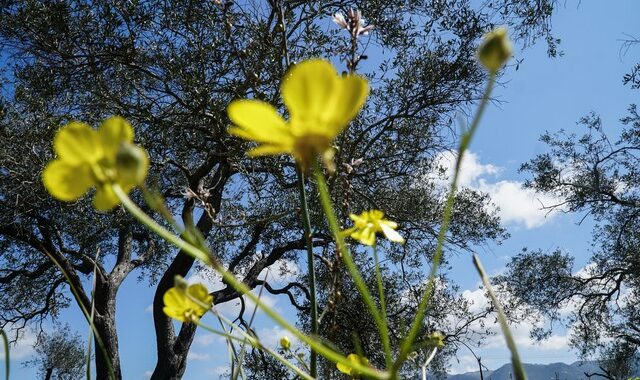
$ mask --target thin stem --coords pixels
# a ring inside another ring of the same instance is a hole
[[[427,380],[426,373],[427,366],[428,366],[435,356],[437,352],[437,347],[434,347],[429,355],[423,364],[421,368],[422,368],[422,378],[423,380]]]
[[[324,357],[333,362],[348,365],[364,375],[379,379],[389,379],[389,373],[380,371],[373,368],[349,361],[346,357],[334,351],[314,337],[307,336],[292,325],[255,295],[247,285],[243,283],[221,265],[210,258],[210,254],[174,235],[156,222],[143,212],[128,196],[118,184],[112,184],[112,189],[127,210],[142,223],[165,240],[171,243],[193,257],[201,260],[206,259],[205,263],[209,264],[221,275],[223,283],[227,284],[248,298],[264,311],[266,315],[294,336]]]
[[[312,241],[311,225],[310,221],[307,197],[304,183],[305,177],[301,169],[297,166],[298,182],[298,188],[301,207],[301,211],[307,256],[308,270],[308,277],[310,300],[311,333],[314,337],[318,335],[318,325],[317,304],[316,285],[315,268]],[[317,353],[311,350],[310,357],[310,375],[317,378]]]
[[[9,345],[9,341],[6,332],[2,329],[0,329],[0,335],[2,336],[4,352],[5,360],[5,380],[9,380],[10,368],[10,358]]]
[[[435,280],[442,258],[443,252],[443,248],[452,213],[458,179],[463,157],[476,131],[489,99],[495,80],[495,73],[491,73],[482,99],[469,129],[463,133],[459,146],[454,173],[442,218],[435,251],[431,267],[428,283],[420,302],[415,316],[408,334],[401,346],[400,352],[392,369],[394,375],[398,372],[402,364],[406,359],[411,350],[424,319],[427,307],[435,286]]]
[[[94,323],[93,319],[82,302],[79,292],[73,284],[69,275],[62,266],[48,250],[44,249],[42,250],[61,272],[65,278],[75,299],[76,299],[77,303],[95,335],[95,339],[107,366],[108,376],[109,380],[115,380],[115,375],[112,364],[111,359],[108,354],[102,339]]]
[[[379,299],[382,319],[383,325],[384,335],[389,336],[388,327],[386,305],[384,291],[384,287],[379,261],[377,251],[377,246],[375,243],[372,247],[377,281],[379,295]],[[392,362],[391,349],[385,351],[385,355],[386,365],[388,369],[392,366]]]
[[[243,345],[248,343],[255,348],[258,348],[270,354],[301,377],[304,379],[313,380],[315,379],[309,375],[275,351],[264,345],[262,343],[259,339],[250,335],[240,328],[235,329],[243,336]],[[232,321],[221,315],[217,314],[222,321],[233,328],[237,327]],[[215,332],[217,331],[197,321],[198,326],[202,327],[211,332]],[[228,337],[233,337],[230,333]]]
[[[525,380],[527,379],[515,342],[508,326],[506,317],[503,309],[495,294],[484,269],[477,255],[473,254],[473,262],[492,301],[497,313],[498,320],[508,347],[511,353],[511,360],[516,380]]]
[[[374,319],[379,332],[385,353],[390,356],[390,346],[388,333],[384,319],[380,314],[374,301],[349,251],[346,246],[332,203],[327,185],[322,170],[316,162],[314,165],[314,175],[317,182],[321,203],[331,231],[335,240],[343,261],[349,272],[362,298]]]

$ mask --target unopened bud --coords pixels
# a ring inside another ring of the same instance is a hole
[[[496,28],[485,35],[483,41],[478,49],[478,58],[480,62],[486,69],[492,73],[496,73],[509,59],[511,56],[513,51],[511,42],[508,37],[506,28]]]
[[[285,336],[280,339],[280,344],[281,348],[285,350],[289,350],[291,345],[291,343],[287,336]]]
[[[176,275],[175,277],[174,275],[174,287],[179,290],[185,292],[186,292],[189,285],[187,281],[181,276],[180,275]]]
[[[121,183],[134,184],[142,184],[146,177],[148,169],[149,161],[146,151],[144,149],[129,143],[122,143],[116,157],[117,175]]]

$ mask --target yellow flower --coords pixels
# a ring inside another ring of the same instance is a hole
[[[249,151],[248,155],[252,157],[270,155],[291,154],[303,169],[308,169],[316,155],[321,154],[325,164],[329,169],[333,168],[333,149],[330,144],[348,125],[358,114],[366,99],[369,89],[365,79],[354,75],[340,76],[329,61],[314,59],[295,65],[286,76],[281,86],[281,93],[283,100],[289,111],[289,121],[285,120],[274,107],[265,102],[253,99],[235,100],[228,106],[228,116],[235,126],[229,129],[229,133],[244,139],[257,142],[258,146]]]
[[[191,322],[198,321],[207,311],[211,306],[213,302],[213,296],[210,295],[206,287],[201,283],[185,286],[175,286],[166,291],[163,297],[164,306],[163,311],[167,316],[183,322]]]
[[[347,356],[347,358],[350,362],[355,364],[359,364],[363,366],[369,366],[369,360],[366,358],[352,353]],[[339,371],[346,374],[351,376],[355,376],[359,375],[359,372],[353,368],[347,365],[341,363],[337,363],[336,366]]]
[[[285,350],[289,350],[291,345],[291,343],[288,337],[286,336],[285,336],[280,339],[280,346]]]
[[[426,341],[428,345],[433,347],[442,348],[444,345],[444,336],[441,332],[437,331],[435,331],[427,336]]]
[[[63,201],[73,201],[79,199],[93,187],[97,188],[93,203],[94,207],[101,211],[107,211],[119,204],[119,200],[111,188],[111,184],[119,184],[126,193],[144,181],[149,165],[147,154],[145,150],[132,144],[134,135],[131,125],[121,117],[115,116],[105,120],[96,131],[86,124],[78,122],[71,122],[59,130],[54,137],[53,146],[57,157],[45,167],[42,177],[45,187],[52,196]]]
[[[506,28],[496,28],[484,36],[483,41],[478,49],[478,58],[481,64],[488,70],[493,73],[497,72],[508,60],[511,57],[513,48],[508,36]]]
[[[377,210],[363,211],[360,215],[350,214],[350,218],[355,222],[354,226],[342,232],[345,236],[349,236],[354,239],[359,241],[363,244],[371,246],[375,245],[376,235],[378,233],[382,233],[389,241],[400,243],[404,243],[404,238],[401,237],[395,229],[397,228],[397,223],[384,219],[384,212]]]

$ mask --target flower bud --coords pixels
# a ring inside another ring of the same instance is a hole
[[[440,331],[436,331],[432,333],[427,337],[427,341],[430,346],[440,348],[444,346],[444,336]]]
[[[483,41],[478,49],[478,58],[480,62],[486,69],[492,73],[496,73],[508,60],[512,54],[512,45],[507,34],[507,28],[496,28],[485,35]]]
[[[143,183],[146,177],[149,164],[148,156],[145,150],[132,144],[126,143],[122,143],[116,157],[117,174],[121,181],[121,182],[135,184],[139,184]]]
[[[186,292],[186,291],[189,285],[185,279],[181,276],[180,275],[176,275],[175,277],[174,275],[174,287],[178,289],[179,291],[187,293]]]
[[[291,343],[287,336],[285,336],[280,339],[280,344],[281,348],[285,350],[289,350],[291,345]]]

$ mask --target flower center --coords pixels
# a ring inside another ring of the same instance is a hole
[[[309,168],[310,164],[317,154],[323,153],[329,149],[331,141],[326,135],[314,134],[307,134],[296,138],[293,149],[295,156],[298,160],[303,168]]]

